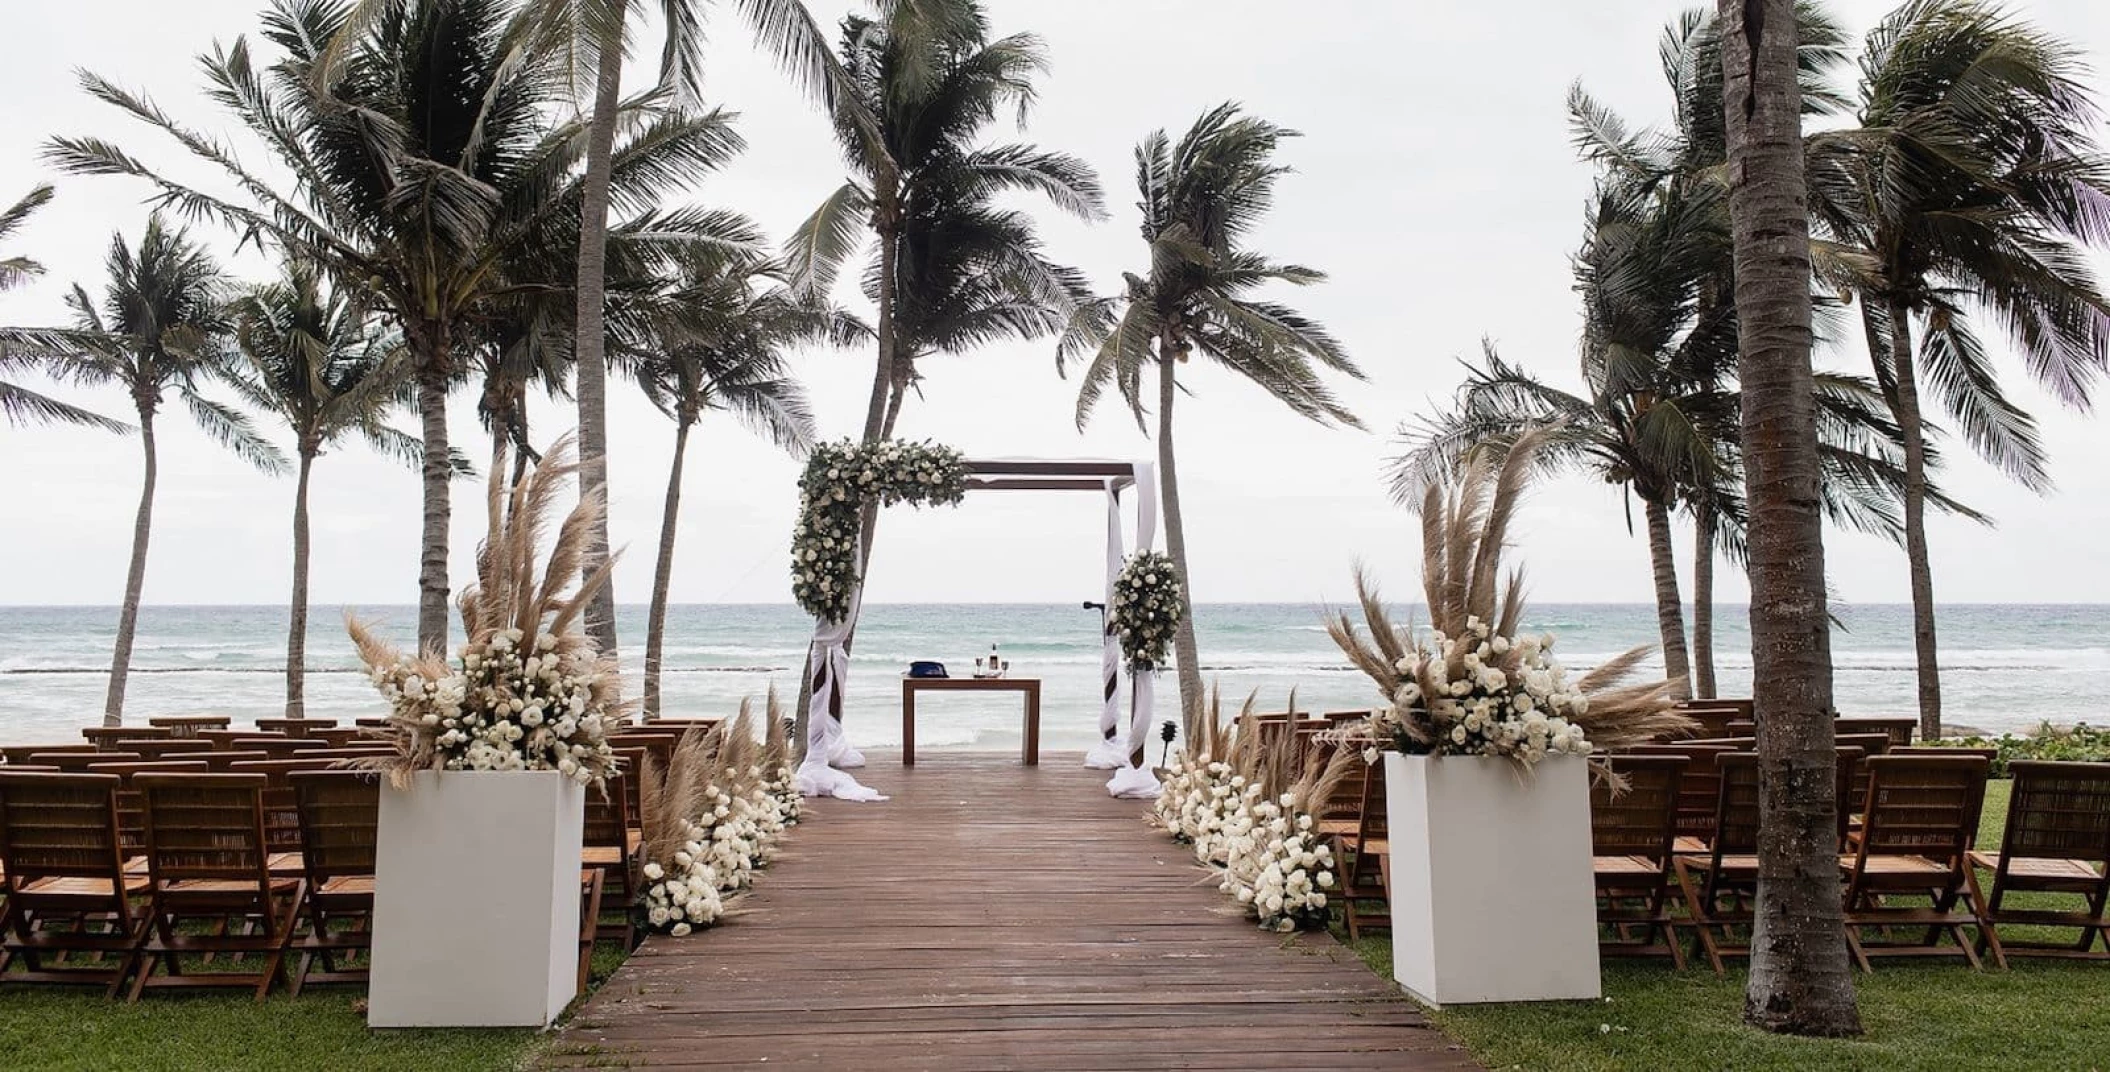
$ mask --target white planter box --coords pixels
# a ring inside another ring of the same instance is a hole
[[[1548,757],[1527,782],[1509,760],[1480,756],[1426,757],[1386,753],[1394,971],[1397,981],[1416,998],[1431,1005],[1596,998],[1601,995],[1586,761],[1572,756]]]
[[[371,1027],[483,1026],[548,1026],[575,996],[580,920],[580,880],[584,790],[557,772],[426,772],[418,772],[409,791],[381,788],[373,945],[367,1019]]]

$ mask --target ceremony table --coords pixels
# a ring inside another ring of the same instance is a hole
[[[915,718],[917,693],[926,691],[947,692],[966,691],[1019,692],[1024,696],[1024,715],[1022,751],[1022,765],[1034,766],[1038,765],[1041,680],[1036,678],[919,678],[903,676],[902,681],[902,761],[904,766],[915,765]]]

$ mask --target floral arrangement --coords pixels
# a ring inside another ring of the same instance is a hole
[[[1116,632],[1131,669],[1141,671],[1160,669],[1166,664],[1173,637],[1182,616],[1183,601],[1180,575],[1171,559],[1162,552],[1143,550],[1129,557],[1115,579],[1109,611],[1110,625]]]
[[[856,584],[863,511],[868,504],[956,505],[964,496],[967,474],[960,452],[930,443],[910,443],[892,440],[866,446],[847,440],[815,446],[800,477],[801,507],[792,542],[793,593],[798,604],[812,616],[835,623],[846,619]]]
[[[1328,924],[1327,891],[1335,887],[1332,850],[1314,831],[1315,817],[1303,807],[1310,796],[1293,791],[1240,808],[1233,832],[1227,835],[1220,888],[1252,911],[1263,928],[1284,932],[1300,929],[1322,929]]]
[[[1554,637],[1519,635],[1524,603],[1520,573],[1499,576],[1508,525],[1547,433],[1543,429],[1518,438],[1496,466],[1480,453],[1465,461],[1456,483],[1429,482],[1420,509],[1423,525],[1423,583],[1433,627],[1426,637],[1394,625],[1367,577],[1358,571],[1355,582],[1369,636],[1344,612],[1328,621],[1328,632],[1352,663],[1374,681],[1386,702],[1357,733],[1377,747],[1413,754],[1502,756],[1528,769],[1549,755],[1580,755],[1637,744],[1692,728],[1692,721],[1672,711],[1674,682],[1623,684],[1651,649],[1631,649],[1573,682],[1553,656]]]
[[[751,887],[754,871],[767,865],[783,832],[797,822],[797,794],[790,782],[790,754],[773,692],[765,740],[758,745],[754,738],[750,704],[743,702],[738,717],[707,732],[693,728],[678,744],[665,772],[648,761],[640,775],[648,807],[642,870],[646,884],[636,910],[643,926],[678,937],[722,919],[736,895]]]
[[[464,591],[457,602],[467,641],[451,663],[436,652],[409,657],[379,637],[369,625],[348,617],[347,629],[375,687],[391,707],[383,735],[397,745],[397,755],[381,764],[400,788],[414,770],[556,770],[582,785],[599,788],[615,768],[616,759],[605,730],[625,714],[615,660],[602,657],[578,628],[587,600],[608,580],[608,564],[580,577],[586,533],[602,508],[598,489],[585,492],[563,522],[543,569],[537,571],[537,538],[565,480],[577,471],[568,436],[552,446],[530,472],[507,490],[503,458],[494,461],[488,495],[491,529],[477,556],[478,583]]]

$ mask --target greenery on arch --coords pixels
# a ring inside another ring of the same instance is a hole
[[[1182,581],[1177,568],[1168,554],[1146,549],[1129,557],[1115,580],[1109,612],[1126,661],[1133,671],[1147,671],[1165,667],[1176,627],[1183,616]]]
[[[968,473],[963,456],[957,450],[930,442],[912,443],[896,440],[867,444],[844,440],[815,447],[800,478],[801,507],[792,542],[792,576],[794,597],[803,610],[829,623],[846,620],[857,584],[858,554],[865,505],[957,505],[964,497]]]

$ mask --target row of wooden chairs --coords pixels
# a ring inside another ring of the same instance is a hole
[[[1859,966],[1871,971],[1873,956],[1961,955],[1976,968],[1983,951],[2005,968],[2009,952],[2110,958],[2110,764],[2018,762],[2000,851],[1974,851],[1987,777],[1989,757],[1946,749],[1898,750],[1857,763],[1842,754],[1840,795],[1842,822],[1839,862],[1847,941]],[[1722,971],[1722,957],[1745,954],[1734,933],[1750,924],[1758,877],[1758,778],[1755,754],[1724,752],[1698,758],[1667,754],[1615,756],[1611,764],[1628,788],[1614,795],[1608,782],[1592,788],[1593,849],[1607,953],[1665,955],[1684,966],[1676,930],[1688,927],[1713,969]],[[1711,827],[1702,838],[1682,824],[1690,767],[1703,762],[1713,766],[1717,797]],[[2070,944],[2021,943],[2003,938],[2000,928],[2011,924],[2077,928],[2079,937]],[[2005,902],[2015,892],[2074,894],[2081,904],[2066,910],[2010,909]],[[1977,869],[1993,875],[1990,897],[1982,891]]]

